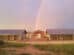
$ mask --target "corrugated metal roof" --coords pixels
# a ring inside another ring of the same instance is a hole
[[[47,29],[47,32],[50,34],[74,34],[74,29]]]

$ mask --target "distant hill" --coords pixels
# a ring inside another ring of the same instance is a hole
[[[20,34],[24,32],[24,30],[20,29],[16,30],[18,29],[13,30],[15,29],[11,30],[13,29],[9,30],[6,29],[6,31],[4,28],[4,30],[0,30],[0,34]]]
[[[47,32],[50,34],[74,34],[74,29],[47,29]]]

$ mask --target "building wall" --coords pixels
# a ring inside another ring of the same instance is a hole
[[[72,34],[51,34],[50,36],[50,40],[73,40],[73,38]]]
[[[19,36],[17,35],[13,35],[7,34],[9,35],[5,34],[7,35],[0,35],[0,39],[3,40],[19,40]]]
[[[36,36],[30,36],[32,37],[29,36],[30,34],[27,36],[28,40],[47,40],[45,41],[50,40],[74,40],[74,35],[72,34],[52,34],[44,36],[44,37],[39,34],[40,35],[36,34],[34,35]],[[11,35],[7,34],[9,35],[0,35],[0,39],[3,40],[10,40],[11,41],[22,40],[20,35]],[[25,37],[25,36],[24,35],[24,37]],[[31,38],[28,38],[29,37]],[[24,38],[24,40],[25,40],[25,39]]]

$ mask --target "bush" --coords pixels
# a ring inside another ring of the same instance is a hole
[[[2,40],[0,40],[0,46],[4,45],[6,43]]]
[[[19,54],[22,55],[32,55],[28,53],[21,53],[23,54]]]

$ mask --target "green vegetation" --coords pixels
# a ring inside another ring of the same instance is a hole
[[[17,47],[15,48],[20,47],[25,47],[29,45],[29,44],[17,43],[8,43],[10,42],[6,43],[6,47]]]
[[[44,50],[45,51],[51,52],[55,54],[56,55],[74,55],[74,44],[48,44],[44,45],[38,44],[32,44],[34,45],[30,45],[42,51]],[[29,46],[29,44],[21,43],[11,42],[7,42],[0,40],[0,55],[6,55],[11,54],[16,55],[15,51],[16,52],[15,50],[10,50],[12,51],[9,50],[5,50],[1,48],[16,48],[25,47]],[[23,54],[19,54],[22,55],[32,55],[27,53],[21,53]]]
[[[31,55],[33,54],[25,53],[23,53],[21,54],[19,55]]]
[[[15,47],[13,48],[25,47],[29,45],[29,44],[22,43],[10,42],[6,42],[1,40],[0,43],[0,48],[1,48],[13,47],[11,48]]]
[[[0,40],[0,46],[3,46],[5,43],[3,40]]]
[[[7,55],[9,53],[5,50],[0,49],[0,55]]]
[[[15,51],[11,50],[13,51],[8,50],[0,49],[0,55],[16,55]]]
[[[54,45],[34,45],[34,47],[40,50],[49,51],[50,51],[56,54],[57,55],[74,55],[74,44],[64,44],[58,45],[60,44],[56,45],[52,44]]]

